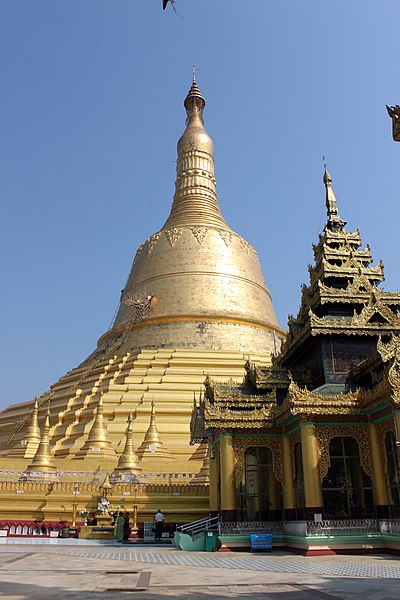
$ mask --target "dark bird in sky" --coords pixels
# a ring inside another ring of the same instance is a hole
[[[164,11],[167,6],[169,2],[171,6],[176,15],[178,16],[182,16],[180,15],[178,15],[177,11],[175,7],[175,0],[162,0],[163,8]]]

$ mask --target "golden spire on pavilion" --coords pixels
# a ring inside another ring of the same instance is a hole
[[[324,163],[324,173],[323,180],[326,190],[326,205],[328,220],[328,226],[330,230],[336,231],[341,229],[345,226],[346,222],[342,221],[338,212],[337,203],[335,195],[332,188],[332,178],[330,174],[327,170],[327,165],[328,164]]]
[[[120,474],[127,473],[136,473],[142,470],[138,457],[134,449],[133,438],[133,421],[132,410],[128,417],[128,424],[125,436],[125,446],[123,451],[119,458],[118,463],[112,474],[113,479],[117,478]]]
[[[153,398],[151,407],[150,424],[145,435],[145,437],[136,454],[141,458],[144,456],[153,454],[162,458],[173,458],[172,454],[165,448],[156,425],[156,417],[154,397]]]
[[[31,463],[26,470],[27,474],[31,474],[35,472],[44,473],[52,473],[56,471],[56,467],[53,456],[51,452],[49,436],[50,426],[50,417],[48,409],[46,416],[41,437],[40,442],[33,459]]]

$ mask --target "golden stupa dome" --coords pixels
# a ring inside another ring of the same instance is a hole
[[[284,335],[277,322],[270,295],[263,278],[257,255],[251,245],[229,227],[222,216],[217,198],[214,171],[213,144],[203,125],[203,111],[205,102],[195,80],[184,102],[187,114],[186,128],[178,143],[176,189],[170,214],[164,226],[141,245],[136,254],[116,318],[110,331],[99,339],[99,349],[121,336],[127,337],[122,346],[127,352],[141,348],[180,348],[229,349],[247,352],[269,352],[277,349],[277,338]]]

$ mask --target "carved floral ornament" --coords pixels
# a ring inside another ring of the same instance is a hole
[[[141,245],[138,249],[135,256],[134,263],[136,263],[145,245],[147,246],[147,251],[150,255],[153,250],[162,233],[164,234],[171,247],[172,247],[177,243],[185,229],[190,231],[194,236],[201,246],[210,230],[217,232],[226,246],[230,245],[234,237],[240,242],[241,250],[247,254],[251,249],[257,257],[255,249],[245,240],[239,235],[232,231],[216,227],[204,226],[193,226],[191,227],[176,227],[169,229],[164,229],[151,236],[148,240]]]
[[[390,340],[385,343],[382,339],[380,335],[377,345],[377,349],[384,363],[388,362],[391,359],[395,357],[400,360],[400,335],[392,335]]]
[[[319,333],[328,333],[333,330],[339,330],[345,333],[350,334],[361,333],[376,332],[378,328],[390,330],[400,330],[400,317],[395,313],[379,298],[371,294],[370,302],[362,310],[360,314],[354,313],[351,318],[344,317],[339,319],[333,319],[319,318],[310,308],[309,313],[311,328],[318,329]],[[374,322],[373,319],[378,314],[384,322],[380,323]]]
[[[316,427],[316,433],[318,442],[320,457],[320,469],[321,483],[326,476],[330,467],[330,459],[329,446],[332,439],[336,437],[353,437],[357,442],[359,447],[360,459],[361,465],[364,471],[368,476],[372,477],[372,470],[367,429],[365,426],[347,426],[336,425],[334,426],[320,426]]]
[[[314,415],[328,415],[344,416],[359,415],[360,411],[364,411],[373,408],[382,404],[382,399],[386,396],[390,395],[390,388],[386,380],[381,381],[371,389],[357,389],[353,391],[328,396],[300,387],[292,380],[289,387],[289,392],[287,400],[287,404],[284,408],[285,401],[282,405],[283,408],[289,409],[290,413],[294,415],[308,417]]]
[[[343,301],[351,301],[354,296],[370,294],[372,290],[373,285],[366,274],[356,274],[353,278],[352,282],[349,283],[346,288],[334,288],[327,286],[318,279],[318,287],[321,294],[338,297]],[[377,290],[376,289],[377,296],[384,294]]]
[[[380,337],[377,345],[377,349],[384,363],[391,361],[393,362],[389,369],[388,376],[388,380],[392,389],[392,398],[395,404],[400,404],[400,335],[393,334],[389,342],[384,343]]]
[[[280,439],[276,438],[268,438],[260,436],[261,437],[243,438],[234,438],[235,465],[235,475],[237,485],[245,483],[245,453],[248,448],[253,447],[266,447],[270,449],[272,456],[273,473],[274,473],[276,479],[281,483],[283,482],[283,474],[281,452],[281,446]]]
[[[173,247],[180,237],[183,231],[183,227],[177,227],[167,230],[164,231],[164,232],[171,247]]]
[[[258,429],[266,427],[267,424],[271,424],[273,417],[275,407],[272,403],[261,409],[249,407],[245,402],[238,406],[238,410],[232,409],[223,405],[211,405],[206,400],[204,408],[204,416],[205,426],[208,428],[221,426],[238,429],[239,428],[254,428]],[[248,408],[247,411],[240,409]]]

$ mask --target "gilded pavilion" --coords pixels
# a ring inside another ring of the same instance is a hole
[[[399,448],[400,444],[400,294],[379,290],[384,279],[382,262],[373,267],[370,247],[362,247],[359,231],[349,232],[339,214],[330,175],[325,168],[323,181],[326,189],[327,222],[314,249],[315,263],[309,267],[309,285],[302,287],[301,303],[298,315],[289,317],[287,338],[280,352],[267,367],[248,361],[244,381],[241,385],[215,382],[211,375],[206,379],[206,396],[194,406],[191,429],[193,442],[208,441],[210,452],[210,510],[228,521],[265,521],[276,520],[389,518],[400,516]]]
[[[230,228],[221,214],[216,191],[213,142],[204,127],[203,116],[205,101],[195,79],[184,102],[187,115],[186,127],[178,143],[175,192],[169,216],[162,228],[150,237],[138,248],[111,328],[101,336],[94,351],[82,364],[67,373],[39,398],[11,406],[0,413],[0,517],[43,520],[71,519],[71,505],[78,502],[77,509],[92,511],[102,493],[102,483],[109,480],[112,487],[107,492],[113,505],[132,502],[132,482],[139,483],[139,519],[148,519],[161,505],[168,522],[186,521],[208,513],[208,444],[190,445],[190,424],[193,398],[202,396],[206,375],[216,382],[230,380],[239,384],[245,375],[245,363],[250,358],[252,364],[269,364],[271,354],[284,342],[285,332],[278,325],[269,291],[264,281],[256,251],[248,242]]]

